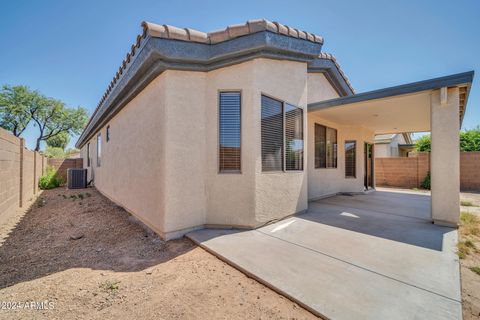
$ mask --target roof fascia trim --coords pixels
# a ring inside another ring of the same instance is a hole
[[[457,86],[463,84],[469,85],[473,81],[474,71],[470,71],[468,72],[460,73],[432,79],[386,88],[352,95],[308,104],[308,112],[311,112],[327,108],[353,103],[384,98],[401,95],[414,93],[427,90],[437,89],[442,87]]]

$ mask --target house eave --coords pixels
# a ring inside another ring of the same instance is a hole
[[[80,148],[108,121],[156,77],[165,70],[208,71],[240,63],[257,58],[264,58],[295,61],[310,63],[318,58],[323,44],[267,31],[262,31],[215,44],[209,44],[152,37],[147,35],[142,44],[137,50],[137,54],[119,76],[116,82],[105,95],[76,143],[76,147]],[[325,72],[341,86],[347,86],[345,80],[335,66],[325,63]]]

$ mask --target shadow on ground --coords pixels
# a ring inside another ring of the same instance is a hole
[[[0,288],[5,288],[22,282],[36,279],[71,268],[86,268],[119,272],[135,272],[168,261],[193,249],[196,245],[184,240],[164,242],[153,233],[148,231],[134,220],[125,210],[113,203],[93,189],[75,190],[68,190],[64,188],[43,191],[43,193],[15,226],[8,235],[2,235],[5,240],[0,246]]]
[[[378,191],[372,194],[351,196],[343,195],[324,199],[310,203],[308,212],[298,216],[299,218],[355,232],[434,250],[442,251],[446,234],[454,230],[453,228],[443,227],[432,224],[430,217],[430,195]]]

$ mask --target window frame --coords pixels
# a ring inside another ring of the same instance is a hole
[[[218,89],[217,92],[217,174],[242,174],[243,142],[242,136],[243,134],[242,125],[243,127],[243,121],[242,103],[243,101],[242,96],[243,94],[241,89]],[[240,168],[237,170],[220,170],[220,133],[221,132],[220,127],[220,95],[223,93],[240,93]]]
[[[314,157],[314,169],[338,169],[338,144],[339,146],[338,137],[338,129],[336,128],[330,127],[326,125],[320,123],[314,122],[314,135],[313,139]],[[325,128],[325,167],[317,167],[316,162],[316,133],[316,129],[317,125],[322,127]],[[328,129],[331,129],[335,131],[335,137],[337,147],[336,154],[336,158],[334,158],[335,162],[335,166],[327,166],[328,161],[327,160],[328,149],[327,146],[327,133]]]
[[[345,163],[345,179],[356,179],[357,177],[357,141],[355,140],[345,140],[344,145]],[[347,155],[346,144],[348,143],[354,143],[354,164],[355,162],[354,171],[354,175],[352,176],[347,176]]]
[[[298,108],[302,110],[302,132],[303,150],[304,153],[305,149],[305,108],[290,102],[275,97],[267,93],[261,92],[260,97],[260,119],[261,117],[261,111],[262,106],[261,101],[262,96],[278,101],[282,104],[282,134],[283,138],[282,149],[282,170],[263,171],[263,163],[261,170],[262,174],[288,173],[300,173],[304,172],[305,168],[305,153],[303,154],[302,161],[302,169],[290,170],[286,170],[286,126],[285,105],[288,104],[291,106]],[[262,157],[262,143],[260,143],[260,153],[261,161],[263,162]],[[260,137],[261,135],[261,122],[260,124]]]
[[[101,133],[99,133],[97,134],[96,147],[96,165],[97,167],[101,167],[101,150],[102,144]],[[100,145],[99,143],[100,141]]]
[[[87,145],[87,167],[90,167],[91,165],[91,157],[90,142],[88,142]]]

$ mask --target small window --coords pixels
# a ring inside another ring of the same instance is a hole
[[[356,176],[356,141],[345,141],[345,177],[350,178],[355,178]]]
[[[90,152],[90,143],[87,143],[87,167],[90,167],[91,163]]]
[[[241,168],[241,96],[240,92],[221,92],[219,95],[219,172],[240,172]]]
[[[96,164],[97,162],[97,167],[100,167],[101,165],[101,134],[98,134],[97,139],[97,159]]]
[[[332,128],[327,127],[316,123],[315,126],[315,168],[337,168],[337,130]]]
[[[110,128],[109,124],[106,128],[106,142],[109,142],[110,138]]]

